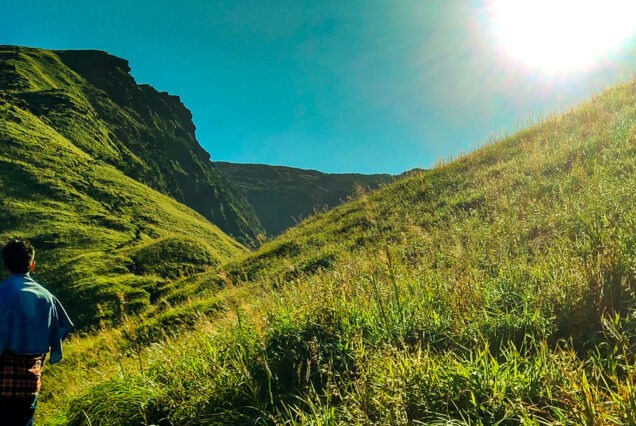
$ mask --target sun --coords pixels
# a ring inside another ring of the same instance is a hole
[[[502,53],[511,60],[531,69],[552,74],[560,74],[576,72],[596,67],[612,54],[621,50],[634,35],[636,31],[636,0],[486,0],[489,26]]]

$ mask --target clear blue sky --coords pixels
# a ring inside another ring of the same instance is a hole
[[[447,159],[472,150],[490,138],[518,129],[542,114],[562,110],[631,75],[636,65],[634,44],[608,58],[593,71],[553,77],[532,73],[503,61],[488,35],[489,24],[482,1],[468,0],[277,0],[124,0],[93,1],[77,0],[0,0],[0,44],[14,44],[55,49],[100,49],[129,60],[136,81],[179,96],[193,114],[198,140],[215,160],[262,163],[316,169],[327,172],[398,173],[416,167],[430,167],[440,158]]]

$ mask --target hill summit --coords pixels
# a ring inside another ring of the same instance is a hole
[[[4,98],[27,110],[92,157],[116,168],[126,175],[191,207],[227,233],[246,243],[250,243],[261,229],[253,210],[243,197],[237,196],[224,179],[210,164],[210,156],[197,142],[191,113],[181,102],[179,97],[160,92],[148,85],[138,85],[129,73],[130,69],[126,60],[96,50],[48,51],[3,45],[0,49],[0,79]]]
[[[237,195],[211,165],[208,155],[196,142],[190,113],[176,97],[161,93],[146,85],[137,85],[131,75],[126,61],[98,51],[52,51],[1,45],[0,57],[0,237],[24,236],[30,238],[38,249],[41,268],[38,272],[67,305],[79,325],[119,316],[124,309],[134,312],[143,309],[159,296],[172,279],[209,268],[246,250],[225,233],[232,234],[245,243],[251,242],[260,230],[258,220],[246,200]]]

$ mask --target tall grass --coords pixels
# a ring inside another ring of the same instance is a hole
[[[125,376],[109,374],[69,394],[67,406],[59,406],[56,413],[72,425],[361,424],[580,425],[633,424],[636,405],[634,359],[636,336],[634,297],[636,281],[636,180],[632,179],[636,167],[636,83],[615,88],[563,116],[556,117],[430,171],[416,173],[325,214],[316,215],[255,252],[223,266],[221,273],[200,275],[192,285],[207,293],[186,302],[201,307],[209,300],[221,308],[179,336],[143,342],[140,367],[126,369]]]

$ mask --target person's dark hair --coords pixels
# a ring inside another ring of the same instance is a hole
[[[12,239],[5,244],[2,249],[2,254],[4,265],[10,272],[15,274],[20,273],[25,273],[29,272],[29,268],[34,259],[35,253],[35,249],[28,240]]]

